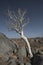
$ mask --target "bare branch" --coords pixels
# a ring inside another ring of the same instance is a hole
[[[18,33],[22,33],[20,32],[22,31],[24,26],[27,24],[28,24],[27,19],[25,17],[26,11],[24,11],[20,9],[18,9],[18,16],[15,15],[14,10],[12,13],[9,9],[8,12],[8,14],[10,22],[9,28],[12,30],[16,30]]]
[[[26,19],[24,19],[24,25],[23,23],[22,27],[26,26],[29,22],[29,17],[26,21]]]
[[[24,17],[26,13],[26,11],[21,11],[23,10],[18,9],[19,18],[21,22],[24,20]]]
[[[15,21],[17,21],[17,18],[14,12],[12,12],[9,10],[8,9],[8,14],[9,18]]]

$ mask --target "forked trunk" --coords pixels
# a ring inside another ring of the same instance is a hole
[[[21,38],[27,43],[27,44],[30,56],[31,57],[33,57],[33,54],[32,53],[30,44],[26,36],[25,37],[22,30]]]

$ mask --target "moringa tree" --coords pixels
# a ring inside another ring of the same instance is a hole
[[[23,29],[24,26],[29,23],[29,18],[27,17],[26,19],[25,13],[26,15],[26,11],[20,9],[19,8],[17,13],[13,11],[8,10],[8,14],[10,22],[9,23],[9,28],[10,30],[14,30],[18,33],[19,33],[21,37],[27,44],[30,56],[30,57],[34,57],[33,56],[31,49],[30,44],[27,38],[24,34]],[[16,13],[16,14],[15,15],[15,13]]]

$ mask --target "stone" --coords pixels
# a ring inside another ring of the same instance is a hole
[[[32,48],[32,53],[34,54],[38,53],[39,49],[38,51],[38,48]]]
[[[24,63],[19,64],[22,65],[24,65]]]
[[[13,58],[9,60],[7,65],[17,65],[16,61],[17,60]]]
[[[31,65],[31,63],[29,62],[27,62],[26,65]]]
[[[39,53],[43,55],[43,50],[39,50]]]
[[[43,55],[40,55],[40,60],[41,58],[40,65],[43,65]]]
[[[26,55],[27,55],[25,46],[21,46],[23,47],[19,47],[18,54],[18,55],[22,57],[26,57]]]
[[[0,33],[0,56],[4,57],[2,59],[4,62],[7,61],[12,54],[17,52],[17,48],[16,44],[14,44],[11,40],[10,42],[10,38],[9,40],[3,33]]]
[[[31,60],[32,65],[43,65],[43,56],[41,55],[35,54],[33,58]]]

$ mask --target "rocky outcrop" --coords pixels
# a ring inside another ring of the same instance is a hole
[[[38,38],[39,39],[35,38],[37,39],[33,38],[35,39],[29,39],[32,50],[34,56],[32,57],[34,58],[30,58],[29,51],[28,53],[28,48],[24,41],[20,39],[19,40],[17,39],[13,40],[15,39],[10,39],[6,37],[3,33],[0,33],[0,65],[43,65],[43,39],[38,40],[40,39]],[[18,41],[17,42],[17,40],[18,40]]]
[[[16,53],[17,51],[17,45],[15,44],[10,40],[2,33],[0,33],[0,61],[0,65],[3,64],[1,62],[6,63],[8,63],[6,62],[10,59],[8,58],[14,54],[12,53]]]

